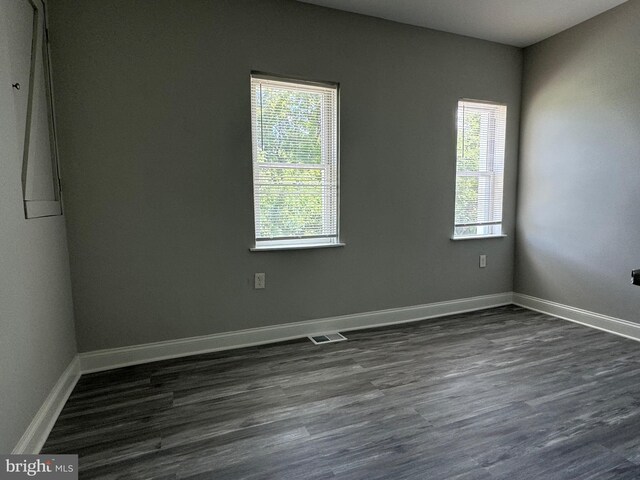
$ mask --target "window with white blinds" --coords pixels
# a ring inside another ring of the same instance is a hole
[[[337,108],[338,97],[337,86],[278,79],[257,75],[251,75],[251,94],[255,236],[256,248],[315,246],[338,244],[338,113]]]
[[[454,238],[502,235],[503,181],[506,123],[506,106],[497,104],[463,100],[458,102],[457,125],[457,159]]]

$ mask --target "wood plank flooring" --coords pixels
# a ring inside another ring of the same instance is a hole
[[[490,480],[495,479],[640,479],[640,343],[512,306],[398,326],[346,333],[349,341],[320,346],[301,341],[182,358],[83,376],[62,412],[42,453],[78,453],[81,479],[227,480],[422,479]]]

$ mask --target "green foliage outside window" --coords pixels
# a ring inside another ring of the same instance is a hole
[[[275,88],[264,87],[256,91],[259,98],[256,117],[260,140],[258,144],[257,161],[259,167],[256,172],[255,195],[259,198],[257,238],[300,237],[319,236],[323,234],[324,210],[323,182],[325,174],[322,155],[322,94]],[[269,164],[290,164],[290,167],[270,167]],[[296,168],[296,166],[314,166],[319,168]]]
[[[462,128],[458,128],[457,149],[457,172],[478,172],[480,165],[481,119],[482,113],[466,112],[462,121]],[[473,223],[477,221],[478,215],[478,204],[479,180],[477,176],[458,176],[456,182],[456,200],[455,223]],[[459,227],[455,230],[458,235],[472,235],[477,233],[478,226],[468,226],[466,227]]]

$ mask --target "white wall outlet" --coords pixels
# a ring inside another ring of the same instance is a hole
[[[254,280],[254,288],[257,289],[265,289],[266,287],[266,274],[264,273],[255,273]]]
[[[479,267],[481,268],[485,268],[487,265],[487,256],[485,255],[480,255],[479,258]]]

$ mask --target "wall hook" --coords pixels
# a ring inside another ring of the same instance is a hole
[[[19,83],[16,83],[12,84],[12,87],[16,89],[16,90],[20,90],[20,85]]]

